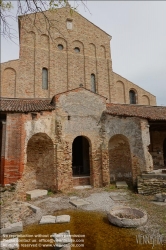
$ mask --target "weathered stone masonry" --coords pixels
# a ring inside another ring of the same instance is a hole
[[[52,12],[46,11],[48,18],[58,20],[56,29],[51,28],[52,40],[46,30],[45,23],[40,12],[36,16],[36,23],[42,32],[38,31],[25,16],[19,17],[20,33],[20,59],[1,64],[1,80],[0,91],[1,95],[0,112],[0,153],[1,157],[0,168],[2,185],[17,183],[17,191],[24,197],[26,191],[38,188],[57,190],[69,189],[76,185],[91,185],[95,187],[100,187],[119,180],[125,180],[130,184],[136,185],[138,176],[147,173],[152,173],[153,169],[163,168],[166,161],[166,107],[156,107],[156,100],[153,95],[112,71],[112,65],[110,43],[112,37],[77,13],[73,14],[72,21],[68,7]],[[130,91],[133,91],[135,104],[131,102]],[[27,16],[33,20],[35,15],[31,14]],[[67,25],[69,20],[72,27]]]

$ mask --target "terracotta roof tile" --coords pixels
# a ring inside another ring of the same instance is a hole
[[[123,116],[136,117],[145,118],[149,120],[166,120],[166,107],[162,106],[149,106],[139,105],[121,104],[107,104],[107,106],[106,113],[112,115]]]
[[[54,107],[51,103],[50,105],[51,99],[14,99],[0,98],[0,111],[9,112],[28,112],[47,111],[51,110],[50,111],[55,109],[55,105]]]

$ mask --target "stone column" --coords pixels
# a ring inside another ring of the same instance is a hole
[[[109,155],[108,148],[106,148],[103,146],[102,145],[101,150],[102,170],[102,178],[103,186],[105,186],[109,184],[110,184],[110,179],[109,164]]]
[[[142,136],[143,148],[145,160],[146,165],[145,163],[145,166],[144,171],[149,172],[153,171],[153,160],[151,154],[149,153],[149,149],[148,147],[150,143],[150,138],[149,125],[147,120],[141,120],[141,128]]]
[[[101,151],[100,147],[98,148],[97,149],[92,151],[92,164],[90,173],[90,177],[91,181],[90,182],[93,187],[101,187],[102,185],[102,181],[101,164]]]
[[[69,150],[68,144],[67,142],[63,142],[62,144],[57,145],[56,160],[56,166],[57,180],[56,187],[57,185],[57,190],[65,190],[69,189],[73,187],[72,176],[72,163],[71,154]]]

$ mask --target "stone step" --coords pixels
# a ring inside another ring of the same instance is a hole
[[[63,215],[55,216],[49,215],[45,215],[44,217],[43,215],[39,223],[40,224],[48,224],[63,223],[69,223],[70,221],[70,216],[68,215]]]
[[[84,186],[78,185],[80,186],[74,186],[73,189],[91,189],[93,187],[90,185],[82,185]]]
[[[30,200],[35,199],[39,197],[46,196],[48,192],[47,190],[41,189],[34,189],[36,190],[27,191],[26,194],[27,199],[32,199]]]
[[[119,188],[128,188],[128,183],[127,185],[126,181],[117,181],[116,183],[116,187]]]
[[[0,230],[0,234],[8,234],[18,232],[22,232],[23,230],[23,225],[22,221],[18,221],[20,222],[13,223],[9,225],[9,226],[5,228],[1,228]]]

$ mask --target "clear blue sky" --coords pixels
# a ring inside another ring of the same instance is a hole
[[[78,0],[79,5],[78,8],[79,13],[108,33],[112,36],[111,47],[111,53],[114,71],[148,91],[155,95],[157,98],[157,105],[166,105],[166,1],[84,1],[86,4],[88,9],[84,8]],[[1,60],[2,62],[18,58],[19,48],[17,38],[14,43],[1,38]],[[17,22],[12,21],[13,28],[17,31]],[[74,4],[73,0],[70,4]]]

